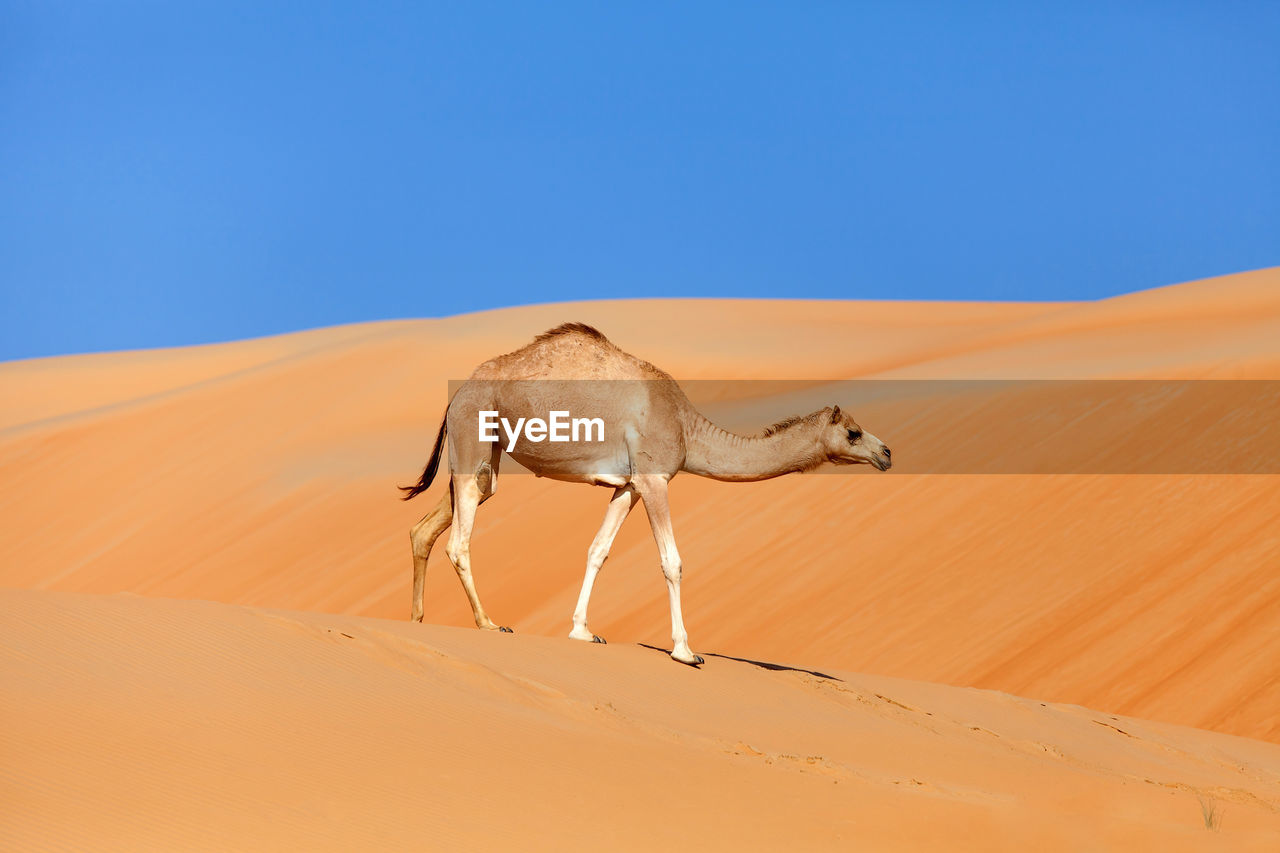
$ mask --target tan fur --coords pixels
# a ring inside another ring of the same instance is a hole
[[[483,363],[458,390],[449,406],[442,436],[447,434],[451,493],[411,530],[414,562],[412,619],[422,620],[422,595],[427,560],[436,539],[452,525],[447,551],[471,604],[477,627],[504,631],[486,615],[476,592],[470,569],[470,536],[476,508],[496,491],[501,445],[479,441],[477,425],[480,411],[496,411],[506,418],[546,417],[551,410],[567,410],[574,416],[604,418],[604,442],[520,442],[509,455],[537,475],[555,479],[614,488],[606,518],[589,550],[586,575],[573,620],[572,638],[603,642],[587,629],[587,606],[594,581],[619,528],[638,499],[645,504],[670,598],[674,658],[693,665],[702,661],[688,646],[679,603],[682,565],[672,532],[666,485],[680,470],[725,481],[754,481],[810,469],[827,462],[842,464],[869,463],[885,471],[890,465],[889,451],[879,439],[865,432],[837,406],[782,421],[756,436],[741,436],[719,428],[699,414],[670,375],[623,351],[592,327],[575,323],[553,328],[520,349]],[[410,497],[430,484],[430,469],[410,493]]]

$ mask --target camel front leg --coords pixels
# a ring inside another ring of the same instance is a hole
[[[573,616],[573,626],[569,638],[604,644],[603,639],[590,631],[587,624],[588,604],[595,580],[607,557],[613,541],[634,504],[636,492],[630,485],[616,490],[610,501],[604,520],[589,549],[585,577]]]
[[[636,486],[644,503],[654,537],[658,547],[662,570],[668,589],[671,615],[673,647],[671,655],[675,660],[692,665],[704,664],[703,658],[693,653],[690,648],[682,617],[680,588],[682,575],[682,565],[673,534],[669,506],[666,480],[658,477],[647,477],[642,480],[637,479]]]

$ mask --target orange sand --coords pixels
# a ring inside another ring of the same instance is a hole
[[[446,319],[367,324],[208,347],[46,359],[0,366],[0,586],[14,587],[0,607],[3,712],[0,722],[0,847],[271,849],[489,845],[521,849],[580,839],[613,846],[836,846],[1017,848],[1034,839],[1064,847],[1245,847],[1280,835],[1280,752],[1280,686],[1280,477],[1259,475],[917,476],[905,460],[946,452],[893,423],[862,422],[894,447],[895,473],[793,477],[742,486],[677,477],[671,500],[685,571],[685,619],[695,651],[800,665],[843,681],[714,658],[698,673],[634,644],[669,644],[665,589],[642,512],[626,524],[593,596],[591,626],[613,643],[604,650],[562,641],[607,491],[510,475],[480,513],[473,553],[477,582],[490,614],[520,632],[513,638],[409,624],[408,528],[440,491],[403,505],[393,488],[421,471],[446,400],[446,382],[562,320],[584,320],[680,378],[1280,378],[1280,270],[1263,270],[1082,304],[845,303],[665,300],[535,306]],[[469,609],[441,552],[427,575],[427,621],[469,626]],[[1220,830],[1203,828],[1199,798],[1224,803]],[[1117,439],[1116,453],[1144,453],[1153,437],[1138,431]],[[1244,736],[1250,740],[1110,716],[1125,715]],[[211,599],[238,607],[152,599]],[[1166,434],[1195,431],[1174,417]]]
[[[713,655],[699,672],[674,663],[662,651],[631,645],[593,646],[564,639],[504,636],[465,629],[194,602],[10,591],[1,595],[0,660],[16,689],[0,693],[5,771],[0,777],[0,846],[7,850],[562,850],[573,844],[595,849],[754,850],[1272,850],[1280,829],[1280,746],[997,693],[803,667],[787,669]],[[1206,828],[1204,810],[1213,808],[1215,829]]]

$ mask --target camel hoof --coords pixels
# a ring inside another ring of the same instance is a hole
[[[512,629],[509,627],[504,626],[500,626],[498,629],[499,632],[504,633],[514,633]]]
[[[604,644],[608,644],[605,639],[597,635],[592,635],[592,643]]]

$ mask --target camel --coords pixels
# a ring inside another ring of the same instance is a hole
[[[681,611],[682,564],[673,533],[668,501],[668,482],[681,471],[724,481],[758,481],[827,464],[870,464],[883,471],[891,467],[891,450],[836,405],[779,422],[755,436],[736,435],[715,425],[697,411],[673,378],[662,370],[619,349],[594,327],[568,322],[542,334],[525,347],[485,362],[459,387],[447,407],[429,460],[416,484],[402,487],[406,501],[428,489],[435,477],[447,435],[450,491],[410,530],[414,568],[411,620],[422,621],[425,571],[434,542],[452,524],[446,551],[469,601],[478,628],[509,633],[511,629],[494,623],[482,605],[471,573],[470,543],[477,507],[495,494],[499,462],[507,440],[481,442],[477,423],[496,414],[512,420],[545,417],[553,409],[604,420],[603,441],[541,441],[519,438],[508,455],[538,476],[613,488],[603,522],[588,550],[585,576],[572,620],[571,638],[600,644],[605,641],[588,629],[587,611],[592,589],[616,535],[638,500],[645,506],[668,590],[673,639],[672,659],[695,667],[704,661],[690,649]]]

